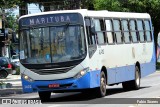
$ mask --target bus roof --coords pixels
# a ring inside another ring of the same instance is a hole
[[[64,13],[79,13],[83,15],[81,16],[88,17],[107,17],[111,18],[109,17],[114,18],[148,18],[146,19],[150,18],[150,15],[147,13],[141,13],[125,12],[116,12],[104,10],[98,10],[100,11],[92,10],[82,9],[78,9],[76,10],[66,10],[52,11],[44,12],[33,14],[21,16],[20,19],[26,17],[36,16],[41,15],[53,14]]]

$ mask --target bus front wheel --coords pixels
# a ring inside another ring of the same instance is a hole
[[[104,72],[102,71],[100,75],[100,87],[96,88],[96,93],[98,97],[104,97],[106,94],[106,77]]]
[[[38,92],[40,98],[42,102],[46,102],[50,100],[51,92]]]

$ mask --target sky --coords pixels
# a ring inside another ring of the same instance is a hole
[[[28,4],[28,9],[29,13],[28,11],[29,14],[37,13],[41,12],[38,6],[39,5],[32,4]],[[14,9],[13,13],[16,15],[19,15],[19,8],[15,9]]]

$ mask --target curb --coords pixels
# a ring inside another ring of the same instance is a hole
[[[18,87],[20,88],[12,88],[0,89],[0,97],[4,97],[17,94],[23,94],[23,92],[22,87]]]
[[[23,92],[22,85],[21,84],[17,84],[7,83],[9,85],[4,88],[1,88],[0,91],[0,97],[4,96],[8,96],[12,94],[22,94]]]

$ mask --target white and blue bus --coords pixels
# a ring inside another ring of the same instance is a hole
[[[106,93],[106,85],[108,86],[121,83],[124,89],[140,89],[140,79],[143,77],[156,71],[155,66],[156,59],[154,41],[151,18],[149,14],[145,13],[109,12],[111,11],[91,11],[84,9],[78,10],[69,10],[45,12],[34,14],[22,16],[19,20],[20,55],[20,61],[21,65],[20,68],[22,80],[23,92],[38,92],[41,100],[46,100],[50,98],[52,92],[82,91],[90,89],[90,92],[93,92],[100,97],[104,97]]]

